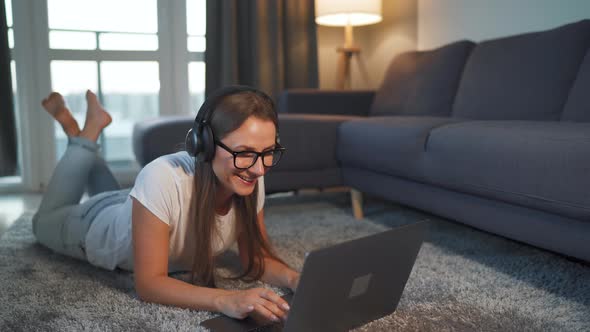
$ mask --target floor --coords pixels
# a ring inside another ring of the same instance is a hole
[[[41,194],[0,194],[0,237],[4,234],[9,227],[14,223],[23,212],[28,211],[35,211],[39,205],[41,200]]]

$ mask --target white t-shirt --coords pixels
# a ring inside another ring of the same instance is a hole
[[[135,184],[124,203],[110,206],[102,210],[95,218],[86,236],[86,252],[88,261],[94,265],[113,270],[116,266],[128,270],[133,270],[133,258],[131,228],[132,197],[139,201],[147,209],[170,227],[169,264],[169,271],[191,271],[195,249],[193,218],[189,213],[194,183],[194,159],[184,151],[159,157],[144,167],[136,178]],[[216,216],[219,236],[212,239],[213,251],[216,255],[228,249],[237,239],[235,213],[233,205],[227,214]],[[259,189],[257,207],[258,213],[263,207],[265,197],[263,177],[261,177],[258,185]]]

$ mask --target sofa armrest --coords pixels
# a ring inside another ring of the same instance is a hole
[[[344,90],[293,89],[289,89],[282,92],[279,97],[278,104],[278,109],[280,113],[324,114],[339,115],[344,115],[367,116],[376,91],[368,90],[358,90],[354,91]]]
[[[133,129],[132,141],[133,143],[133,150],[137,161],[142,167],[157,158],[163,155],[173,153],[184,149],[184,142],[186,134],[193,124],[194,120],[194,116],[165,116],[136,123]]]
[[[312,188],[326,188],[342,185],[340,166],[336,155],[338,141],[339,127],[341,123],[352,120],[362,118],[355,116],[303,114],[279,114],[279,126],[281,145],[286,148],[286,152],[278,165],[265,175],[265,183],[267,192],[274,192]]]

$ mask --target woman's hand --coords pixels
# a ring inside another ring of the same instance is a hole
[[[271,290],[262,288],[256,288],[252,289],[239,291],[231,291],[219,297],[216,302],[220,312],[228,316],[235,318],[242,319],[250,316],[260,323],[267,324],[275,323],[286,319],[289,308],[288,303]]]

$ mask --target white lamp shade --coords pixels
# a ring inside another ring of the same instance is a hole
[[[382,19],[381,10],[382,0],[315,0],[316,19],[316,23],[320,25],[333,26],[345,26],[349,24],[352,26],[368,25],[380,22]]]

